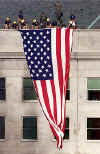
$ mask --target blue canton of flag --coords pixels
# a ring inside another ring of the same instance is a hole
[[[45,29],[47,30],[42,29],[40,30],[21,30],[21,34],[23,39],[24,49],[25,53],[24,51],[28,64],[28,68],[29,66],[31,76],[33,80],[52,80],[53,78],[53,69],[51,55],[51,29]]]

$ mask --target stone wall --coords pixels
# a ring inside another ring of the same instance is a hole
[[[85,137],[86,121],[86,117],[91,109],[89,104],[84,103],[86,96],[86,84],[87,86],[86,80],[88,76],[93,76],[95,75],[99,77],[100,71],[100,42],[99,44],[100,38],[100,30],[78,30],[74,31],[73,36],[73,46],[71,54],[71,59],[70,78],[71,82],[70,87],[71,93],[71,97],[70,101],[66,103],[66,116],[70,118],[70,139],[64,141],[63,146],[63,150],[59,151],[56,147],[56,142],[40,107],[40,104],[37,102],[34,103],[29,101],[25,103],[22,98],[23,92],[23,77],[30,77],[26,62],[23,49],[22,41],[20,33],[21,32],[9,30],[0,30],[0,77],[6,77],[6,101],[0,101],[0,115],[5,116],[6,127],[5,134],[6,138],[0,142],[0,154],[9,154],[7,153],[14,154],[91,154],[93,151],[93,154],[100,154],[100,143],[94,143],[91,149],[91,144],[86,142]],[[38,141],[24,141],[22,138],[22,116],[28,116],[33,115],[37,116],[38,120]],[[96,104],[95,109],[93,105],[92,107],[91,116],[95,115],[100,116],[99,108],[100,108],[99,104]],[[94,114],[94,108],[96,112]],[[99,149],[96,152],[95,149]]]

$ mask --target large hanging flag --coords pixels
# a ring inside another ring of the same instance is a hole
[[[64,134],[65,126],[65,117],[66,119],[65,110],[65,97],[69,74],[70,60],[70,55],[72,40],[72,31],[71,29],[63,28],[51,28],[53,29],[49,29],[29,30],[20,30],[23,40],[24,51],[28,65],[30,72],[31,77],[42,108],[45,115],[50,125],[50,127],[57,141],[57,146],[62,149],[62,142]]]

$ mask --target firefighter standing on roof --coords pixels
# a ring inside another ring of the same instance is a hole
[[[76,19],[75,15],[71,15],[70,18],[70,20],[68,26],[69,28],[76,29],[77,27]]]

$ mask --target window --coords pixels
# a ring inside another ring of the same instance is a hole
[[[68,81],[68,87],[66,93],[66,98],[64,99],[69,100],[70,100],[70,78]]]
[[[69,139],[69,118],[66,118],[66,126],[65,130],[64,139]]]
[[[0,78],[0,100],[5,100],[6,95],[5,84],[5,78]]]
[[[27,116],[23,117],[23,139],[29,139],[34,140],[35,139],[36,141],[37,137],[37,117],[31,116]]]
[[[100,118],[87,118],[87,140],[100,140]]]
[[[63,139],[68,140],[69,138],[69,118],[66,118],[66,124],[65,131]],[[56,139],[55,135],[54,138]]]
[[[5,117],[1,116],[0,117],[0,139],[5,139]]]
[[[25,100],[36,100],[37,98],[34,86],[32,82],[31,78],[24,78],[24,84],[23,82],[24,86],[23,84],[24,88],[24,97],[23,95],[24,99]]]
[[[87,84],[88,88],[88,100],[95,100],[99,101],[100,99],[100,78],[88,78],[88,86]]]

